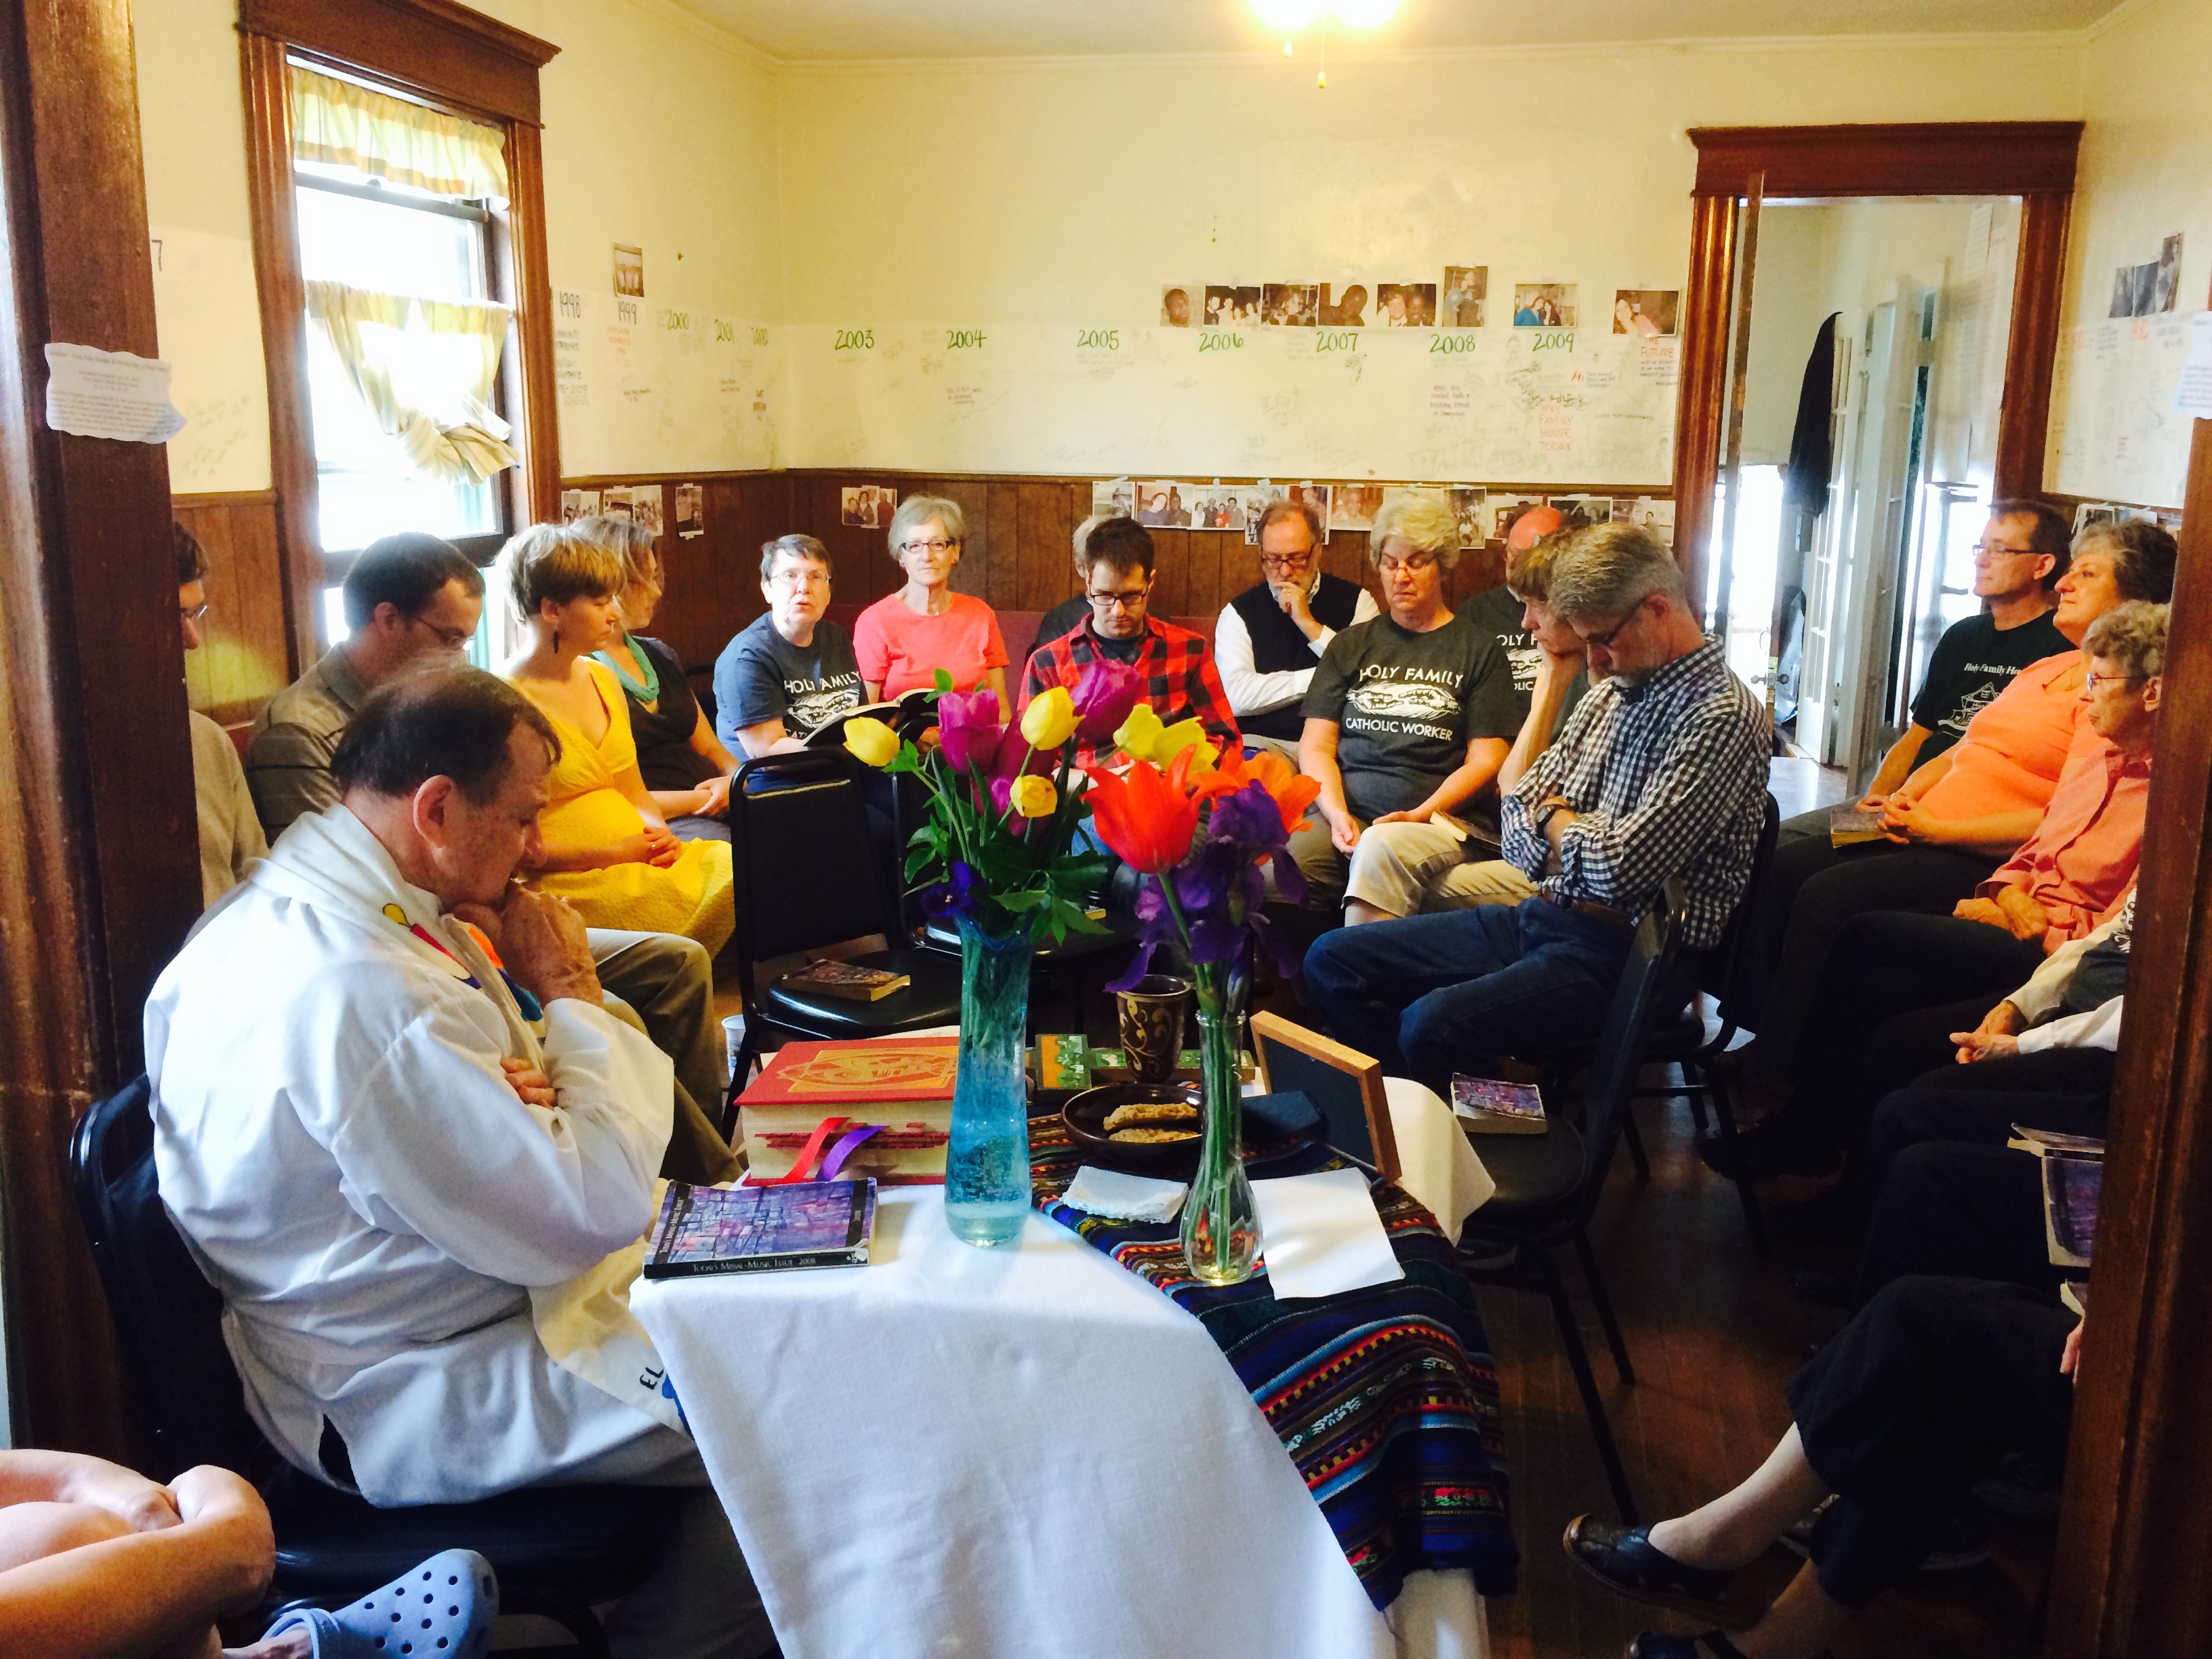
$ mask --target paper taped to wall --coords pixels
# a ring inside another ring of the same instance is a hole
[[[163,443],[185,427],[185,417],[170,404],[170,366],[167,362],[73,344],[49,342],[44,349],[49,368],[46,419],[50,428],[78,435],[149,443]]]
[[[2212,418],[2212,312],[2197,313],[2191,318],[2189,352],[2184,364],[2173,401],[2175,411],[2198,418]]]

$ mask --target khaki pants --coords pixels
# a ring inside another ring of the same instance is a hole
[[[1370,826],[1364,832],[1349,864],[1346,895],[1395,917],[1486,904],[1517,904],[1535,895],[1536,888],[1516,866],[1492,856],[1488,843],[1459,836],[1438,824],[1401,822]]]

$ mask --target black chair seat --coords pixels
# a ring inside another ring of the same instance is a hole
[[[581,1486],[526,1488],[469,1504],[380,1509],[289,1468],[264,1488],[276,1537],[275,1587],[285,1599],[344,1600],[394,1579],[428,1556],[453,1547],[471,1548],[488,1558],[504,1587],[555,1587],[579,1606],[613,1601],[644,1583],[673,1534],[681,1505],[693,1494],[688,1488]]]
[[[926,949],[903,949],[865,954],[848,959],[856,966],[883,969],[908,975],[911,984],[874,1002],[787,990],[781,981],[762,988],[758,993],[759,1010],[772,1020],[822,1037],[837,1038],[888,1036],[957,1023],[960,1018],[961,970],[957,958]]]
[[[1471,1137],[1478,1156],[1497,1185],[1496,1194],[1469,1218],[1468,1229],[1480,1231],[1487,1225],[1510,1222],[1516,1230],[1525,1230],[1570,1214],[1579,1194],[1584,1171],[1583,1138],[1573,1125],[1553,1119],[1542,1135],[1486,1134]]]

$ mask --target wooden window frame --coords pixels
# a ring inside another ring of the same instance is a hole
[[[501,367],[504,401],[520,416],[514,422],[522,460],[507,485],[509,510],[515,522],[558,517],[559,448],[544,207],[538,72],[560,48],[447,0],[240,0],[239,16],[255,260],[269,396],[272,470],[294,677],[317,657],[321,592],[334,574],[317,535],[319,495],[307,374],[305,300],[299,259],[287,62],[295,57],[377,81],[501,132],[511,178],[504,234],[494,234],[501,302],[513,304],[518,349]]]
[[[1730,299],[1735,269],[1738,206],[1759,176],[1764,198],[2018,195],[2022,202],[2011,323],[1995,465],[1995,494],[2033,496],[2041,493],[2052,375],[2062,313],[2065,247],[2081,122],[1994,122],[1690,129],[1687,135],[1698,151],[1690,267],[1682,317],[1681,362],[1674,479],[1675,550],[1694,593],[1705,591],[1715,493],[1722,456]]]

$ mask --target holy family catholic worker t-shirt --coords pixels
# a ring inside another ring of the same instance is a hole
[[[776,629],[772,614],[764,614],[734,637],[718,659],[714,675],[718,734],[726,747],[737,750],[738,730],[779,718],[792,736],[805,738],[819,726],[860,702],[860,678],[849,634],[827,618],[816,623],[808,647],[795,646]]]
[[[1917,764],[1948,750],[1962,736],[1971,719],[2003,691],[2021,669],[2045,658],[2075,649],[2045,613],[2030,622],[2001,631],[1985,613],[1967,617],[1946,630],[1936,645],[1922,685],[1911,706],[1911,720],[1931,733],[1916,756]]]
[[[1458,613],[1449,623],[1426,633],[1409,632],[1386,614],[1340,630],[1322,657],[1302,706],[1304,717],[1334,721],[1340,726],[1337,755],[1347,804],[1360,820],[1416,806],[1465,759],[1468,743],[1483,738],[1514,738],[1520,723],[1510,666],[1492,635]]]

